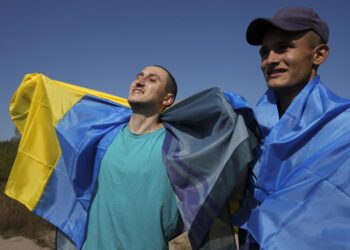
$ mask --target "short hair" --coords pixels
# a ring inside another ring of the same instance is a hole
[[[174,100],[175,100],[177,93],[177,84],[175,79],[172,74],[171,74],[169,70],[168,71],[165,67],[158,65],[152,65],[152,66],[161,68],[162,69],[167,72],[168,76],[166,84],[166,90],[174,95]]]
[[[309,45],[313,48],[314,48],[322,44],[326,44],[323,40],[315,31],[311,30],[310,30],[307,35],[309,37],[307,37]]]

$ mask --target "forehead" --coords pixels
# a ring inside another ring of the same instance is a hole
[[[163,69],[159,67],[153,66],[148,66],[150,67],[145,67],[142,71],[143,74],[146,75],[154,75],[158,76],[161,80],[166,80],[168,73]]]
[[[287,31],[275,28],[271,27],[273,28],[268,29],[265,34],[262,41],[262,46],[267,46],[273,44],[280,43],[284,43],[296,41],[306,41],[306,33],[308,33],[308,31],[301,31],[295,32]]]

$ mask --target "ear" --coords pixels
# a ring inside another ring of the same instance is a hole
[[[318,45],[314,50],[314,56],[313,63],[318,66],[322,64],[328,57],[329,52],[329,48],[328,45],[324,44],[320,44],[322,45]]]
[[[170,93],[166,93],[165,96],[162,101],[162,105],[165,107],[167,107],[173,104],[174,100],[174,94]]]

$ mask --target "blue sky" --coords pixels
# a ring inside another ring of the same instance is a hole
[[[270,17],[282,6],[305,6],[314,8],[330,26],[330,42],[331,52],[328,61],[318,70],[323,82],[338,94],[350,98],[349,84],[347,78],[350,37],[349,27],[350,23],[350,1],[344,0],[304,1],[247,0],[103,0],[0,0],[0,117],[0,140],[10,139],[13,135],[14,128],[9,117],[8,108],[12,95],[26,73],[43,73],[54,79],[126,97],[130,83],[136,74],[145,66],[155,64],[163,65],[171,71],[177,80],[179,87],[178,99],[181,99],[204,89],[214,86],[241,94],[253,105],[264,92],[266,87],[259,65],[258,47],[247,45],[245,38],[246,28],[250,21],[257,17]]]

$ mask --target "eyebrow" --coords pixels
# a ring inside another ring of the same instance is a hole
[[[287,39],[283,40],[280,40],[275,42],[269,45],[274,46],[278,46],[286,44],[292,43],[295,41],[292,39]],[[268,47],[270,46],[262,45],[261,48]]]
[[[262,53],[264,50],[269,49],[270,49],[270,47],[280,46],[282,45],[291,44],[295,41],[293,40],[281,40],[283,41],[279,41],[274,43],[270,46],[262,45],[260,49],[259,48],[259,53]]]
[[[147,76],[151,77],[154,76],[158,78],[159,80],[160,78],[157,74],[151,73]],[[141,72],[137,74],[136,77],[143,76],[144,76],[146,75],[142,72]]]

